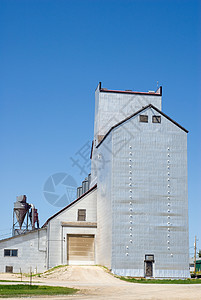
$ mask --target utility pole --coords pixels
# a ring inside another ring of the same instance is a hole
[[[195,250],[194,255],[194,272],[196,275],[196,235],[195,237],[194,250]]]

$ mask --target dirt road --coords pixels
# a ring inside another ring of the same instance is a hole
[[[58,286],[65,286],[79,288],[80,292],[77,294],[72,296],[46,297],[40,297],[40,299],[78,299],[87,300],[93,299],[100,300],[104,299],[117,300],[136,300],[134,299],[143,300],[186,300],[192,299],[197,300],[201,299],[201,285],[197,284],[196,285],[176,284],[146,284],[130,283],[122,281],[114,277],[102,268],[97,266],[70,266],[57,269],[48,275],[43,275],[39,278],[34,278],[33,282],[35,281],[39,281],[43,284]],[[18,275],[0,273],[0,279],[11,279],[16,280]],[[19,298],[23,300],[28,298]],[[31,299],[39,299],[35,297]],[[24,280],[28,279],[23,278]]]

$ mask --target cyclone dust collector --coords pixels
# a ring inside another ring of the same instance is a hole
[[[37,209],[35,209],[34,205],[26,202],[27,198],[26,195],[20,195],[22,196],[17,196],[17,200],[14,204],[13,215],[13,236],[17,235],[22,234],[35,229],[35,223],[37,223],[37,228],[39,228],[39,223]]]

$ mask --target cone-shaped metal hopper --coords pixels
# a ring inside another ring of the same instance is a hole
[[[26,213],[27,211],[23,209],[15,209],[14,212],[15,210],[16,217],[19,224],[21,230],[22,225],[24,221],[24,219],[26,215]]]
[[[17,197],[17,200],[19,200],[14,203],[14,211],[16,215],[16,218],[19,224],[21,230],[21,228],[23,223],[27,212],[29,209],[29,205],[30,204],[26,203],[26,196],[21,199],[22,195],[21,197]],[[19,201],[20,200],[22,201]]]

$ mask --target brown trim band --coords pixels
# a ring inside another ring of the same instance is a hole
[[[115,93],[130,94],[144,95],[155,96],[162,96],[162,87],[160,87],[160,91],[159,93],[153,92],[142,92],[128,91],[114,90],[110,90],[102,88],[101,87],[100,92],[111,93]]]

